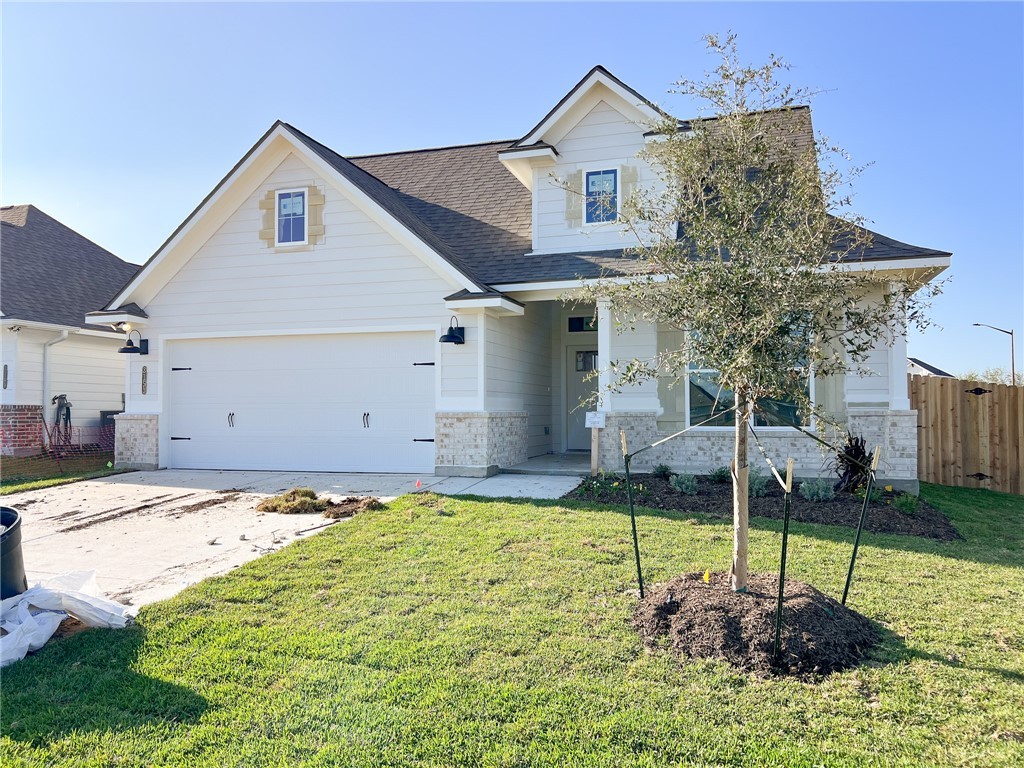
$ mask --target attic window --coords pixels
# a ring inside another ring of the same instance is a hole
[[[307,245],[307,216],[306,189],[278,190],[275,195],[275,226],[276,236],[275,245]]]
[[[589,224],[616,221],[618,212],[618,171],[614,169],[586,172],[585,177],[585,223]]]

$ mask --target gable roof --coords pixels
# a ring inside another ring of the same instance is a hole
[[[651,117],[665,116],[664,111],[637,91],[622,81],[601,65],[596,65],[525,135],[510,146],[511,150],[525,147],[542,146],[540,139],[549,127],[555,123],[561,115],[566,110],[584,93],[597,83],[601,83],[628,102],[636,99],[632,103]]]
[[[85,328],[84,315],[109,301],[116,291],[138,271],[138,265],[127,263],[32,205],[5,206],[0,211],[0,306],[5,318]]]

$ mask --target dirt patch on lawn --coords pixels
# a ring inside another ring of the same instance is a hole
[[[879,631],[871,621],[807,584],[787,579],[782,614],[781,648],[778,660],[773,657],[775,614],[777,605],[778,577],[773,574],[751,575],[746,593],[732,592],[729,573],[713,573],[705,582],[703,573],[683,574],[651,588],[636,610],[634,622],[643,641],[650,647],[668,646],[682,658],[722,659],[742,670],[761,676],[786,675],[813,678],[856,666],[880,640]]]
[[[333,519],[346,518],[362,512],[382,509],[385,505],[375,497],[346,497],[336,502],[332,501],[323,513],[323,517]]]
[[[732,519],[732,482],[719,483],[702,476],[697,478],[697,495],[687,495],[675,490],[667,479],[647,474],[633,476],[635,505],[651,508],[703,514],[724,519]],[[900,492],[888,491],[879,488],[879,497],[869,505],[866,530],[876,533],[889,533],[920,536],[945,541],[962,538],[944,514],[920,498],[912,513],[902,512],[893,504]],[[858,525],[864,499],[852,493],[837,493],[834,499],[826,501],[810,501],[800,496],[798,483],[792,495],[791,519],[795,521],[854,527]],[[562,498],[625,505],[628,501],[624,477],[610,479],[588,478]],[[767,496],[749,498],[749,515],[782,520],[784,495],[777,483],[771,478]]]

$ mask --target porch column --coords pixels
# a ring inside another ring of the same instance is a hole
[[[911,410],[908,390],[907,345],[907,330],[905,321],[899,321],[895,330],[894,339],[889,351],[889,380],[890,410],[899,411]]]
[[[611,349],[611,341],[613,333],[613,323],[610,299],[598,299],[597,304],[597,314],[598,362],[599,367],[598,378],[598,390],[599,398],[597,406],[598,411],[609,412],[611,408],[609,389],[611,385],[610,359]]]

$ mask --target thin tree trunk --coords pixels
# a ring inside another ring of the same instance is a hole
[[[745,394],[737,390],[735,394],[736,413],[735,449],[732,469],[734,514],[734,549],[732,571],[732,590],[738,592],[747,591],[748,543],[748,432],[747,421],[749,413]]]

